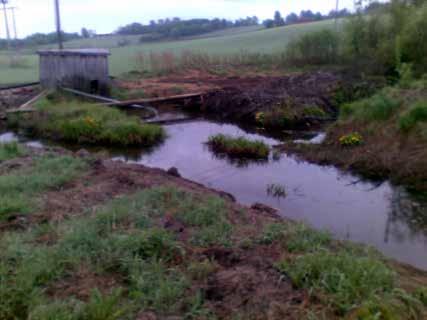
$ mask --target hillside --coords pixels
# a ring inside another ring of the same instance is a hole
[[[135,56],[139,53],[160,52],[169,51],[177,53],[187,50],[219,55],[231,54],[243,51],[269,53],[283,49],[289,41],[305,33],[323,28],[331,28],[334,24],[333,19],[324,21],[295,25],[271,29],[261,29],[252,27],[240,28],[236,30],[228,30],[207,34],[202,38],[195,38],[177,41],[155,42],[141,44],[137,43],[138,36],[126,37],[132,44],[124,47],[117,47],[117,42],[125,37],[116,36],[97,39],[86,39],[67,42],[65,46],[69,48],[90,47],[101,47],[110,48],[111,52],[110,62],[111,74],[115,76],[137,69]],[[17,83],[38,80],[37,56],[32,53],[23,53],[17,66],[11,68],[8,64],[7,54],[3,52],[0,56],[0,84]]]

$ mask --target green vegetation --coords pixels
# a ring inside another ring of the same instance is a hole
[[[375,297],[377,295],[391,293],[394,286],[394,273],[382,263],[376,259],[368,257],[357,257],[345,252],[339,253],[319,252],[309,254],[299,257],[291,263],[283,262],[279,265],[280,270],[288,274],[296,286],[302,288],[308,288],[313,292],[324,292],[330,295],[328,300],[340,314],[345,314],[352,309]]]
[[[165,137],[165,132],[162,127],[155,125],[143,124],[139,118],[128,116],[116,109],[97,105],[84,103],[77,101],[62,101],[58,102],[45,99],[37,103],[36,107],[37,111],[28,116],[23,116],[19,115],[14,119],[9,119],[10,124],[29,130],[40,136],[77,143],[82,143],[104,145],[131,146],[151,146],[162,141]]]
[[[164,314],[172,314],[184,308],[190,310],[194,307],[191,301],[182,298],[189,288],[189,281],[184,273],[168,265],[186,253],[175,240],[174,235],[163,229],[156,229],[156,219],[163,219],[164,209],[176,210],[177,218],[190,227],[195,227],[193,233],[195,239],[207,232],[214,226],[220,223],[227,223],[222,201],[218,199],[197,199],[190,194],[171,188],[155,188],[139,192],[133,195],[115,200],[101,208],[91,215],[60,223],[49,228],[40,228],[25,234],[19,233],[6,234],[2,236],[0,262],[0,318],[5,319],[20,318],[49,319],[54,316],[63,316],[67,319],[119,319],[137,310],[154,310]],[[109,295],[101,294],[95,287],[88,302],[73,300],[51,301],[43,292],[45,288],[50,288],[57,281],[67,275],[74,275],[82,265],[89,267],[94,276],[107,276],[116,271],[129,282],[129,289],[126,293],[117,286]],[[33,239],[47,233],[57,235],[58,241],[52,246],[34,243]],[[206,245],[220,244],[221,234],[216,233]]]
[[[306,117],[315,117],[322,118],[327,116],[326,112],[321,108],[317,106],[305,106],[303,110],[303,115]]]
[[[12,159],[18,157],[23,156],[25,153],[25,149],[20,145],[16,142],[12,142],[8,143],[0,143],[0,162]]]
[[[8,219],[12,215],[26,214],[35,209],[35,199],[40,193],[60,186],[73,179],[87,167],[83,161],[68,156],[58,157],[52,157],[48,155],[34,159],[34,164],[21,170],[13,171],[5,175],[0,176],[0,221]]]
[[[321,231],[316,231],[303,224],[296,224],[288,225],[281,223],[274,223],[266,226],[261,237],[260,236],[259,242],[263,244],[270,244],[275,242],[279,242],[290,252],[296,252],[301,253],[318,251],[320,249],[328,247],[331,243],[332,239],[329,233]]]
[[[399,120],[399,128],[404,131],[407,132],[411,130],[419,124],[422,123],[427,123],[427,100],[425,101],[420,101],[409,107],[408,111],[400,115]]]
[[[234,138],[227,135],[219,134],[210,137],[207,143],[211,147],[214,152],[220,153],[224,153],[231,157],[242,157],[259,159],[263,159],[268,158],[270,150],[268,145],[261,141],[252,141],[248,140],[243,137]]]
[[[380,121],[384,121],[389,119],[393,114],[401,105],[399,101],[389,95],[385,91],[368,98],[351,103],[345,104],[340,108],[340,115],[341,119],[347,119],[351,117],[352,119],[361,121],[365,122]]]
[[[328,29],[312,32],[301,36],[301,37],[290,42],[287,47],[285,52],[287,63],[291,65],[303,66],[306,65],[334,64],[338,62],[339,52],[339,37],[337,33]]]

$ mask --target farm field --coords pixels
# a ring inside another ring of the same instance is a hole
[[[270,53],[279,51],[285,48],[287,43],[293,39],[305,33],[326,28],[331,28],[335,25],[333,19],[325,21],[295,25],[271,29],[260,29],[255,27],[238,28],[239,30],[230,29],[225,31],[206,34],[204,38],[196,38],[184,40],[136,44],[138,36],[125,37],[133,44],[125,47],[117,47],[118,41],[124,37],[115,36],[107,38],[71,41],[65,44],[65,48],[94,47],[104,47],[111,49],[110,66],[110,72],[114,77],[139,68],[135,57],[141,53],[148,54],[152,52],[158,53],[166,51],[179,54],[184,51],[191,51],[207,53],[214,55],[227,55],[244,51],[254,53]],[[0,53],[0,85],[33,81],[38,79],[37,57],[34,52],[24,51],[18,65],[11,68],[8,64],[8,58],[5,52]]]

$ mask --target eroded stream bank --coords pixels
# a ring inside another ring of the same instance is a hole
[[[167,169],[175,166],[183,177],[232,194],[238,202],[250,205],[259,202],[278,208],[284,217],[306,222],[316,228],[330,231],[338,238],[372,245],[388,256],[422,269],[427,270],[427,254],[426,203],[408,194],[403,188],[394,186],[387,182],[379,183],[364,181],[353,175],[344,173],[333,167],[324,167],[300,161],[285,154],[270,155],[268,162],[237,162],[214,156],[204,144],[210,135],[221,133],[262,140],[272,146],[281,142],[255,134],[248,134],[234,125],[222,124],[205,120],[198,120],[190,122],[165,126],[169,138],[161,145],[151,150],[136,149],[120,150],[106,150],[112,159]],[[268,194],[267,190],[270,185],[284,186],[287,194],[287,198],[277,198]],[[13,135],[3,135],[2,139],[11,140]]]

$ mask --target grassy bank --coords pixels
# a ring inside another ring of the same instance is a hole
[[[38,136],[75,143],[91,144],[96,145],[129,146],[151,146],[162,141],[166,135],[162,127],[155,125],[143,124],[139,118],[128,116],[124,113],[116,109],[108,107],[90,104],[75,100],[65,100],[61,98],[59,99],[43,99],[36,103],[35,107],[36,111],[26,114],[19,114],[11,115],[8,120],[9,125],[25,129]]]
[[[23,221],[19,215],[11,216],[0,225],[0,319],[80,319],[91,320],[177,317],[187,319],[293,319],[374,319],[424,319],[426,308],[426,293],[421,284],[427,284],[427,276],[417,272],[417,281],[411,281],[410,273],[398,273],[378,254],[366,248],[334,241],[327,233],[314,231],[304,225],[285,222],[266,213],[238,205],[220,197],[216,192],[157,170],[100,160],[76,158],[69,154],[56,154],[28,149],[25,156],[17,154],[8,158],[16,165],[12,172],[6,173],[0,161],[0,188],[23,198],[30,197],[36,204]],[[399,283],[411,283],[410,287],[401,288]],[[59,201],[67,198],[73,205]],[[0,201],[0,210],[7,207]]]
[[[256,159],[265,159],[269,157],[270,149],[268,145],[261,141],[254,141],[248,140],[242,137],[235,138],[231,136],[220,134],[209,137],[207,144],[216,153],[225,154],[231,157],[243,158]]]
[[[384,178],[389,177],[398,182],[407,184],[421,190],[427,190],[427,164],[425,160],[427,156],[427,84],[425,80],[420,80],[387,88],[369,98],[342,105],[340,109],[340,120],[329,128],[326,140],[322,145],[304,146],[291,146],[294,150],[305,155],[309,159],[317,162],[334,164],[359,171],[369,176]]]

